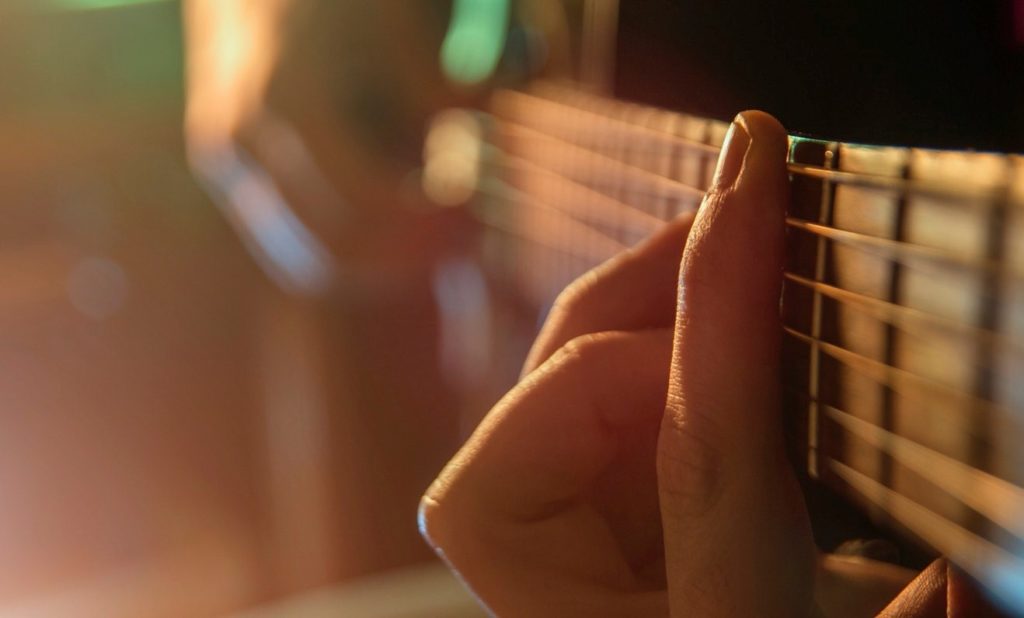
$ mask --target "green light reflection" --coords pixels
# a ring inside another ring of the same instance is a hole
[[[467,85],[477,84],[489,78],[494,72],[500,60],[505,44],[510,15],[509,0],[454,0],[451,21],[441,49],[440,58],[443,71],[450,80]]]
[[[94,10],[119,8],[131,6],[166,2],[169,0],[45,0],[39,3],[44,8],[54,10],[85,11]]]

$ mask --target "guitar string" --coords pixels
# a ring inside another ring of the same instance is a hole
[[[966,259],[961,256],[953,256],[933,248],[860,234],[817,224],[790,217],[786,220],[789,226],[802,232],[826,237],[833,241],[854,246],[857,250],[871,256],[883,257],[892,261],[899,261],[910,269],[925,274],[947,274],[942,268],[955,268],[965,272],[967,276],[976,275],[978,269],[1013,279],[1013,273],[1005,269],[999,269],[993,264],[972,264],[973,260]],[[637,206],[622,202],[573,179],[562,176],[555,170],[545,169],[536,164],[523,164],[523,157],[513,157],[513,162],[507,165],[496,161],[495,166],[527,173],[543,174],[551,180],[559,180],[572,185],[576,191],[585,191],[588,196],[601,197],[600,204],[601,210],[619,209],[627,219],[638,221],[644,218],[644,223],[630,229],[630,233],[634,235],[638,232],[649,233],[662,219]],[[941,319],[938,315],[919,308],[915,309],[922,317],[926,315]],[[646,217],[637,218],[635,213],[645,213]]]
[[[551,149],[537,150],[538,163],[545,163],[549,173],[557,173],[578,183],[606,186],[620,180],[621,175],[629,176],[624,190],[635,196],[640,195],[653,199],[701,200],[705,192],[684,182],[673,180],[606,155],[596,153],[573,144],[562,142],[557,138],[543,135],[537,138],[557,142],[557,147],[569,154],[554,154]],[[883,238],[790,218],[788,224],[808,233],[827,236],[834,241],[862,246],[869,246],[906,265],[917,260],[936,261],[957,268],[990,272],[999,271],[1001,276],[1024,280],[1024,273],[1018,267],[1008,268],[998,266],[985,259],[930,246]],[[564,170],[570,167],[585,169],[584,178]],[[598,180],[592,183],[588,176]],[[510,130],[522,131],[521,127]],[[524,129],[528,132],[535,132],[531,129]]]
[[[799,166],[799,164],[790,164],[791,173],[832,181],[838,184],[853,185],[906,193],[925,194],[932,192],[936,194],[932,196],[944,200],[958,200],[967,199],[976,200],[971,206],[982,206],[990,209],[991,204],[981,204],[977,201],[987,201],[1001,200],[1003,204],[1013,205],[1007,195],[1008,190],[1004,187],[997,187],[993,189],[961,191],[959,186],[947,186],[940,183],[898,180],[882,177],[875,179],[861,175],[852,174],[848,172],[832,172],[810,166]],[[909,325],[916,326],[924,322],[931,323],[941,328],[976,334],[979,338],[989,341],[994,341],[998,344],[1004,343],[1011,347],[1015,347],[1016,342],[1009,339],[1000,339],[990,330],[982,329],[936,316],[931,316],[918,311],[916,316],[910,307],[899,307],[884,301],[878,301],[873,304],[866,304],[876,313],[892,321],[899,321],[905,326]],[[666,158],[665,147],[644,151],[628,144],[623,144],[621,139],[612,149],[619,157],[642,161],[644,157],[653,157],[654,164],[650,166],[659,168],[653,175],[664,177],[665,171],[671,167],[666,164],[666,159],[672,157],[672,153]],[[964,558],[963,543],[958,547],[949,544],[948,540],[951,536],[951,530],[957,530],[956,526],[936,515],[931,513],[932,520],[931,525],[933,529],[937,525],[934,521],[939,521],[941,526],[945,528],[946,544],[931,539],[932,544],[970,566],[973,562],[968,558]],[[810,282],[820,287],[819,291],[836,291],[840,292],[838,300],[863,300],[853,293],[834,286],[822,287],[828,285],[820,282]],[[901,507],[893,513],[898,520],[901,515],[905,522],[907,514],[906,498],[897,494],[895,499],[904,501]],[[974,507],[982,507],[978,510],[986,511],[986,515],[998,522],[998,517],[992,518],[992,503],[982,504],[976,501]],[[1003,551],[981,539],[975,538],[975,545],[999,552]],[[664,201],[666,191],[654,192],[649,196],[659,203]],[[617,196],[622,192],[622,177],[613,178],[612,186],[618,185],[615,192]],[[913,261],[921,260],[922,255],[908,255],[904,253],[894,256]],[[638,195],[636,177],[627,192],[633,197]],[[919,532],[923,530],[926,536],[937,536],[928,534],[928,525],[919,523],[911,528],[917,528]],[[803,224],[808,223],[797,220],[790,220],[791,227],[799,227]],[[900,437],[890,433],[879,434],[887,440]],[[1010,519],[1003,518],[1002,524],[1012,523],[1011,519],[1019,522],[1019,517],[1014,516]],[[808,229],[816,232],[836,230],[836,228],[820,227],[816,230]],[[924,457],[925,464],[936,465],[936,459]],[[862,239],[857,236],[846,236],[845,241],[857,241]],[[717,152],[717,148],[712,147],[703,149],[706,154]],[[838,470],[843,465],[829,459],[831,465]],[[848,469],[845,475],[845,480],[849,483],[852,469]],[[959,537],[971,534],[961,528]],[[876,484],[881,490],[893,493],[890,489]],[[977,269],[978,263],[969,263],[965,265]],[[981,476],[973,480],[985,481],[987,477]],[[796,282],[794,274],[786,279]],[[933,252],[928,258],[933,260],[937,257]],[[863,482],[860,484],[859,491],[864,492]],[[925,317],[920,321],[911,319],[915,317]],[[981,551],[970,551],[966,554],[977,554]],[[888,253],[892,253],[893,246],[900,245],[890,245]],[[884,432],[884,429],[875,427],[875,431]],[[892,501],[891,497],[884,500],[886,504]],[[967,465],[966,470],[978,470]],[[609,165],[604,171],[615,169]],[[918,520],[922,516],[919,507]],[[952,262],[956,264],[958,260],[953,258]],[[680,146],[678,142],[671,147]],[[912,378],[914,374],[906,374]],[[645,175],[639,175],[643,180]],[[1019,508],[1019,499],[1016,504]],[[978,471],[980,475],[986,474]],[[904,447],[909,443],[904,442]],[[1019,535],[1019,529],[1015,532]]]
[[[852,306],[869,310],[877,317],[885,322],[909,331],[920,330],[919,325],[926,324],[938,330],[949,331],[978,340],[989,340],[1001,352],[1019,355],[1022,351],[1022,343],[1010,335],[980,328],[969,323],[954,320],[918,309],[873,298],[821,282],[810,280],[793,273],[786,273],[787,279],[803,286],[824,292],[843,306]],[[629,245],[616,240],[591,222],[576,216],[576,211],[580,209],[581,203],[568,200],[557,202],[541,200],[527,190],[517,190],[502,182],[487,189],[479,188],[481,193],[492,198],[506,198],[521,205],[526,204],[564,211],[566,216],[574,218],[577,230],[588,229],[604,238],[602,242],[611,243],[613,247],[621,249]],[[663,222],[652,215],[636,218],[640,223],[633,230],[633,236],[645,237],[657,229]],[[593,202],[607,209],[615,207],[621,203],[580,185],[575,188],[588,197],[600,197],[600,201]],[[625,209],[633,215],[643,212],[633,209]],[[478,216],[484,216],[485,210],[478,209]],[[518,191],[519,195],[507,195],[513,191]],[[611,256],[602,251],[601,256]]]
[[[941,492],[954,498],[1020,539],[1024,539],[1024,488],[996,474],[982,470],[910,438],[903,436],[829,404],[819,401],[828,423],[825,433],[834,428],[853,441],[826,440],[817,448],[821,456],[853,466],[855,460],[873,461],[876,453],[885,452],[897,463],[925,480]],[[862,463],[859,472],[877,482],[882,482],[875,470],[865,470]],[[799,442],[800,437],[792,431],[786,431],[786,438]],[[919,496],[928,492],[916,483],[913,488]],[[903,493],[898,482],[889,488],[898,493]],[[796,393],[808,400],[808,392]]]
[[[549,204],[553,207],[575,211],[581,210],[589,214],[597,212],[610,219],[626,218],[634,222],[637,227],[652,232],[665,223],[663,219],[641,208],[633,207],[573,179],[562,175],[522,157],[507,154],[502,157],[503,168],[519,172],[544,177],[550,181],[565,183],[572,192],[581,194],[587,201],[584,203],[572,202],[560,205]]]
[[[559,251],[563,250],[566,246],[564,241],[556,239],[545,241],[541,235],[534,229],[511,225],[504,225],[496,219],[490,219],[487,223],[499,226],[502,231],[511,232],[526,239],[539,242],[548,249]],[[595,255],[583,255],[589,260],[598,261],[610,257],[624,248],[605,236],[597,236],[606,241],[605,250]],[[947,416],[953,416],[952,421],[962,421],[964,416],[964,406],[953,409],[946,405],[938,405],[931,408],[931,412],[940,413]],[[970,398],[970,394],[958,392],[942,385],[930,384],[925,384],[925,388],[936,388],[944,391],[933,395],[937,397],[944,397],[952,394],[958,399]],[[850,353],[841,359],[849,361],[854,365],[872,364],[868,369],[878,370],[882,364]],[[974,426],[969,426],[965,432],[968,436],[977,437],[971,430]],[[894,381],[880,380],[879,384],[892,384]],[[825,349],[825,353],[836,352],[835,348]],[[914,380],[921,377],[907,376],[906,379]],[[884,370],[897,369],[894,367],[884,366]],[[593,247],[595,246],[582,243],[581,247]],[[796,334],[801,339],[810,339],[800,334]],[[564,228],[559,233],[572,232]],[[563,214],[557,214],[564,219],[568,217]],[[1016,420],[1016,416],[1010,415],[1011,420]],[[976,402],[981,405],[989,402]],[[942,401],[948,404],[948,399]],[[969,404],[968,409],[974,407]],[[905,392],[905,388],[900,390]]]
[[[952,495],[962,490],[949,486],[958,483],[988,494],[971,498],[989,503],[998,501],[1015,505],[1015,522],[1004,525],[1009,529],[1020,530],[1019,536],[1024,540],[1024,489],[1017,482],[991,471],[984,470],[948,453],[967,447],[967,441],[955,444],[944,443],[941,447],[928,437],[927,432],[916,431],[896,432],[853,412],[821,399],[815,399],[807,390],[792,384],[785,384],[782,389],[787,393],[798,397],[804,405],[815,401],[824,412],[828,424],[822,434],[833,435],[827,428],[834,428],[856,439],[856,443],[827,437],[818,448],[825,456],[837,458],[856,457],[857,453],[871,455],[873,451],[887,452],[903,465],[926,478],[935,486]],[[1015,445],[990,441],[984,445],[1013,460],[1014,470],[1018,470],[1017,461],[1024,453],[1018,453]],[[786,439],[802,445],[799,429],[802,425],[798,424],[786,424],[783,433]],[[975,483],[964,482],[965,474],[974,477]],[[995,510],[992,505],[979,511]],[[994,522],[1005,516],[994,516]],[[993,493],[999,495],[998,499],[990,497]],[[956,470],[950,469],[954,461]]]
[[[916,535],[976,578],[993,583],[1002,584],[1000,592],[1013,594],[1015,606],[1020,607],[1024,603],[1024,599],[1017,587],[1024,574],[1024,561],[1004,548],[983,538],[950,520],[844,464],[833,459],[828,462],[830,467],[843,482],[860,496],[881,508],[893,519],[905,526]]]
[[[956,201],[957,205],[985,210],[991,208],[992,202],[1005,201],[1008,206],[1024,207],[1024,199],[1011,193],[1006,185],[986,187],[965,183],[955,184],[947,182],[927,181],[831,169],[789,161],[786,166],[791,174],[829,182],[911,197],[924,197],[936,200]],[[572,161],[572,156],[557,156],[551,153],[552,149],[563,150],[582,158],[592,158],[599,167],[631,175],[664,189],[669,188],[686,194],[703,193],[703,190],[692,185],[636,165],[621,158],[632,153],[628,148],[614,148],[614,153],[602,152],[601,148],[591,147],[574,140],[573,136],[550,132],[512,120],[501,120],[494,131],[500,139],[510,139],[522,142],[539,142],[547,145],[534,150],[546,159],[564,166]],[[580,179],[589,182],[608,182],[608,179],[587,169],[590,178]],[[640,153],[663,157],[672,153],[669,149],[659,152]],[[662,195],[648,190],[648,195]],[[712,154],[716,156],[720,149],[716,148]],[[598,131],[600,127],[593,127],[591,131]],[[500,145],[495,144],[495,148],[502,149]]]
[[[695,150],[706,156],[717,157],[720,148],[696,140],[640,125],[622,119],[516,91],[520,104],[541,108],[528,113],[503,110],[518,125],[536,130],[540,136],[568,142],[574,128],[584,124],[582,118],[592,118],[597,125],[584,126],[583,136],[610,131],[663,142],[658,151],[644,154],[661,154],[672,147]],[[928,180],[830,169],[801,163],[787,162],[790,172],[835,183],[949,201],[963,202],[969,206],[985,207],[993,201],[1006,200],[1008,205],[1024,207],[1024,196],[1012,195],[1007,184],[996,183],[989,186],[975,184],[946,182],[934,179]],[[551,133],[521,123],[523,119],[544,117],[545,106],[565,109],[565,117],[571,121],[550,127],[556,130]],[[682,123],[715,122],[670,112],[663,112],[679,117]],[[619,152],[631,152],[633,147],[628,146],[624,149],[619,148]],[[620,102],[611,102],[611,106],[624,105]],[[509,120],[498,114],[503,121]]]
[[[819,292],[830,298],[863,311],[887,324],[897,327],[901,330],[922,337],[934,334],[934,330],[945,331],[952,331],[969,338],[988,341],[996,350],[996,354],[1005,353],[1020,355],[1024,354],[1024,341],[1009,335],[986,329],[965,322],[961,322],[848,290],[814,280],[789,272],[784,272],[785,279],[803,287]]]
[[[907,267],[927,274],[943,268],[955,269],[966,275],[991,274],[1008,281],[1024,280],[1024,272],[1018,268],[1008,268],[1005,263],[971,257],[967,255],[945,251],[939,248],[878,237],[820,224],[788,216],[786,222],[789,227],[804,233],[824,237],[831,241],[851,246],[867,254],[898,262]],[[579,190],[583,190],[601,202],[598,207],[602,209],[618,208],[624,212],[629,211],[629,217],[634,218],[636,213],[643,213],[653,219],[663,220],[643,209],[612,198],[571,176],[562,175],[555,169],[537,164],[524,164],[525,158],[511,155],[511,163],[497,163],[502,166],[522,172],[542,174],[551,178],[557,177]],[[664,193],[653,194],[663,199],[678,199]],[[631,185],[627,191],[632,191]]]
[[[887,453],[896,461],[925,479],[941,490],[960,501],[1019,538],[1024,539],[1024,489],[996,475],[976,468],[956,459],[828,405],[822,405],[828,418],[848,435]]]
[[[1024,273],[1015,268],[1009,269],[999,263],[984,259],[978,259],[965,255],[942,250],[934,247],[878,237],[840,229],[793,217],[786,217],[786,223],[791,228],[843,244],[856,246],[863,249],[870,248],[874,256],[884,257],[891,261],[896,261],[905,266],[928,270],[920,264],[936,264],[974,274],[977,270],[982,274],[997,273],[1009,279],[1024,279]]]
[[[592,255],[584,255],[589,265],[594,265],[614,255],[626,247],[598,230],[580,223],[567,213],[551,209],[525,193],[512,194],[498,184],[483,193],[489,197],[509,200],[543,212],[556,213],[562,227],[560,231],[549,232],[542,226],[527,227],[511,219],[499,220],[493,217],[483,222],[549,246],[568,245],[564,237],[572,237],[576,247],[589,247],[593,252],[596,245],[604,245]],[[877,382],[890,386],[905,394],[913,386],[943,400],[953,397],[970,402],[968,408],[993,407],[998,416],[1013,416],[998,403],[978,399],[966,390],[953,387],[898,367],[891,366],[859,355],[829,341],[819,341],[790,328],[790,334],[808,343],[813,341],[822,345],[824,351],[841,362],[876,377]],[[590,238],[582,243],[585,234],[589,234]]]
[[[870,433],[868,441],[882,442],[895,441],[901,445],[893,454],[896,461],[908,465],[906,453],[910,451],[917,465],[908,466],[920,472],[923,466],[927,471],[942,471],[938,476],[926,474],[930,481],[938,487],[962,499],[963,487],[970,487],[971,497],[965,502],[1000,525],[1020,534],[1020,525],[1016,528],[1007,524],[1007,520],[1016,521],[1024,525],[1024,519],[1018,518],[1017,513],[1022,512],[1024,505],[1019,494],[1021,490],[1008,481],[990,473],[960,463],[953,467],[950,458],[900,435],[870,424],[832,406],[824,405],[825,409],[834,417],[838,415],[848,421],[846,425],[861,423],[859,434]],[[959,485],[952,487],[954,477],[950,473],[951,465],[954,473],[960,476],[971,475],[970,482],[961,480]],[[546,246],[555,249],[564,248],[564,243],[556,242]],[[839,453],[830,453],[826,446],[825,455],[838,458]],[[954,411],[942,408],[942,413],[953,415]],[[883,450],[893,451],[892,447],[887,444],[882,446]],[[536,239],[536,234],[526,233],[529,239]],[[612,247],[607,253],[613,254],[616,248]],[[987,493],[978,493],[987,487]],[[992,493],[998,493],[999,497],[992,497]],[[1000,446],[990,443],[989,446]],[[806,397],[807,393],[799,393]]]
[[[969,391],[914,372],[865,357],[833,343],[812,337],[789,326],[783,326],[784,333],[802,343],[816,345],[830,357],[860,374],[907,397],[931,402],[936,410],[944,410],[950,405],[966,413],[984,413],[995,422],[1008,424],[1017,431],[1024,422],[1019,410],[1006,404],[982,398]]]
[[[658,188],[658,196],[677,191],[680,197],[689,197],[700,199],[706,191],[687,184],[632,165],[610,155],[586,148],[551,135],[544,134],[535,129],[521,125],[502,124],[496,131],[498,139],[517,139],[517,135],[526,134],[530,140],[542,141],[562,152],[555,155],[550,148],[539,148],[531,150],[539,159],[564,168],[572,165],[579,166],[577,159],[585,159],[587,173],[599,180],[611,181],[618,180],[621,175],[625,175],[638,184]],[[609,176],[603,175],[605,171],[610,172]]]

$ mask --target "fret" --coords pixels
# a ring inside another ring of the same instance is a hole
[[[631,163],[629,155],[631,145],[636,139],[636,135],[625,132],[614,131],[610,133],[611,147],[610,151],[605,154],[606,161],[629,171],[629,175],[619,175],[612,180],[612,189],[610,196],[620,202],[627,202],[635,199],[630,190],[631,185],[639,184],[644,178],[644,171]],[[611,113],[612,118],[623,124],[631,125],[627,119],[631,110],[631,106],[624,104],[615,107]],[[619,241],[624,242],[622,230],[620,229],[617,235]],[[555,139],[559,139],[558,134],[554,132]]]
[[[898,285],[902,304],[991,330],[996,326],[990,315],[999,302],[997,280],[1001,278],[999,252],[992,254],[990,232],[998,208],[990,201],[981,201],[973,208],[958,207],[958,202],[918,194],[905,197],[904,240],[917,246],[933,247],[960,261],[983,261],[988,268],[951,270],[943,277],[930,276],[913,268],[903,268]],[[945,382],[985,400],[992,400],[991,375],[992,351],[982,339],[967,345],[951,337],[916,339],[904,337],[896,349],[893,364],[920,375],[939,377]],[[956,420],[940,430],[923,422],[920,402],[900,402],[894,410],[897,422],[895,428],[900,434],[918,440],[941,441],[944,452],[975,467],[990,469],[988,454],[998,450],[990,441],[993,424],[988,408],[966,409],[964,404],[949,401],[942,404],[962,413],[949,415]],[[1005,186],[1004,159],[994,155],[976,154],[967,160],[951,153],[914,149],[911,153],[909,178],[926,182],[942,181],[975,186],[994,195],[999,187]],[[924,504],[917,475],[903,471],[895,481],[897,488],[910,498]],[[933,510],[967,517],[962,506],[958,512],[951,497],[945,505],[930,504]],[[980,521],[971,528],[982,526]]]
[[[820,431],[820,399],[834,399],[834,383],[822,379],[822,352],[818,343],[823,337],[822,297],[816,290],[805,288],[791,289],[784,284],[782,299],[784,323],[802,332],[810,333],[806,361],[801,363],[801,368],[807,371],[806,387],[810,397],[806,404],[807,472],[813,479],[819,477],[818,452],[824,437]],[[827,228],[831,225],[834,187],[826,180],[804,177],[794,177],[792,181],[793,198],[789,215],[810,219]],[[790,246],[787,269],[814,281],[826,280],[827,256],[828,245],[823,237],[801,238]],[[831,168],[835,162],[836,146],[832,144],[810,140],[796,139],[791,141],[789,159],[795,162]]]
[[[1024,409],[1024,387],[1021,383],[1020,376],[1024,375],[1024,359],[1010,351],[996,349],[995,360],[997,377],[995,391],[995,398],[1017,409]],[[1002,290],[1004,298],[999,319],[999,327],[1004,336],[1013,340],[1019,340],[1024,333],[1024,282],[1017,280],[1006,280]],[[1019,272],[1024,264],[1024,243],[1018,239],[1024,238],[1024,212],[1019,209],[1009,208],[1006,213],[1004,232],[1006,239],[1012,239],[1004,242],[1004,259],[1009,270]],[[1024,196],[1024,157],[1011,157],[1011,169],[1010,198],[1011,202],[1020,202]]]
[[[848,184],[836,184],[832,223],[835,229],[899,242],[902,216],[902,193],[891,190]],[[832,279],[839,288],[899,306],[898,282],[901,269],[900,263],[844,243],[831,243]],[[835,322],[830,330],[838,335],[835,343],[861,356],[891,365],[898,332],[891,322],[878,319],[850,303],[830,303],[829,318]],[[842,364],[831,368],[837,375],[834,379],[841,385],[837,403],[856,418],[891,431],[893,424],[894,394],[890,388]],[[844,173],[880,177],[903,177],[908,158],[906,149],[869,147],[842,144],[839,148],[839,170]],[[843,439],[841,445],[845,461],[855,469],[891,487],[893,480],[893,464],[887,452],[867,447],[862,441]]]
[[[676,153],[677,149],[669,138],[676,129],[678,115],[667,112],[662,112],[650,116],[648,127],[658,132],[661,138],[655,141],[652,147],[652,161],[649,170],[658,175],[664,177],[673,178],[673,167],[677,160]],[[677,213],[676,201],[666,192],[656,198],[652,207],[652,213],[662,220],[669,220],[675,217]]]

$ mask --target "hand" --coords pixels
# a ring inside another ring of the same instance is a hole
[[[778,358],[781,333],[778,310],[787,190],[784,129],[762,112],[745,112],[734,122],[716,171],[714,185],[695,217],[683,216],[652,239],[582,277],[561,296],[528,358],[521,383],[500,401],[427,492],[421,506],[421,528],[430,542],[493,612],[503,616],[742,616],[875,615],[909,579],[902,570],[817,556],[803,499],[783,451]],[[926,591],[934,591],[935,572],[921,578]],[[929,606],[905,598],[901,607]]]

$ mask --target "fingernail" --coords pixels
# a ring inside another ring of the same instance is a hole
[[[738,116],[730,126],[725,137],[713,178],[713,187],[723,188],[732,186],[735,182],[742,166],[743,160],[751,142],[750,136],[740,122]]]

